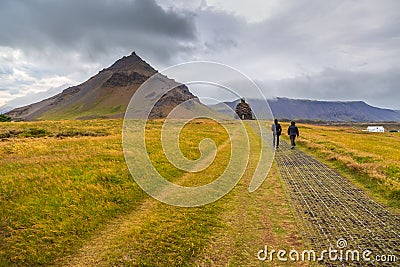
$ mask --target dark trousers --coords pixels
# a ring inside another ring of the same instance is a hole
[[[275,146],[279,146],[279,141],[280,135],[273,134],[273,144],[274,148]]]
[[[290,135],[291,144],[292,146],[296,146],[295,141],[296,136],[294,135]]]

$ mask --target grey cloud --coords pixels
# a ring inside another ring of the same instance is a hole
[[[90,58],[90,54],[105,53],[119,49],[130,51],[136,49],[153,52],[153,56],[158,57],[163,61],[178,50],[184,42],[190,42],[195,39],[195,27],[191,15],[163,10],[154,0],[118,1],[96,0],[80,1],[76,0],[64,1],[44,1],[34,0],[32,1],[2,1],[0,12],[0,23],[7,26],[0,27],[0,45],[21,48],[25,50],[34,49],[39,50],[56,48],[68,52],[72,50]]]
[[[306,0],[281,3],[287,6],[280,12],[261,22],[251,23],[240,17],[214,10],[211,8],[199,11],[196,20],[200,34],[200,41],[206,40],[196,56],[199,57],[207,55],[207,59],[218,60],[242,70],[252,78],[258,80],[268,95],[329,100],[362,100],[378,106],[399,109],[400,90],[397,88],[400,83],[398,63],[400,59],[400,17],[398,12],[400,5],[400,1],[317,1]]]
[[[395,66],[399,59],[393,57],[392,51],[399,55],[400,40],[399,35],[399,16],[397,11],[400,7],[400,1],[385,1],[384,3],[373,1],[317,1],[305,0],[281,3],[285,6],[282,11],[267,19],[258,23],[249,23],[243,18],[211,9],[199,11],[197,17],[197,21],[202,40],[206,39],[207,53],[219,59],[218,54],[228,51],[230,55],[223,58],[231,58],[233,63],[237,57],[246,58],[250,63],[264,61],[267,70],[269,61],[280,61],[284,66],[276,64],[276,68],[281,68],[290,72],[300,66],[308,71],[321,70],[328,67],[351,68],[366,62],[373,67],[379,64]],[[384,58],[386,62],[378,62]],[[379,57],[378,61],[375,56]]]

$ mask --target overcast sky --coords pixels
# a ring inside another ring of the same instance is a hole
[[[325,100],[363,100],[372,105],[400,110],[400,0],[334,1],[304,0],[283,1],[277,0],[121,0],[25,0],[0,0],[0,104],[22,105],[54,94],[70,85],[76,85],[86,80],[121,57],[134,51],[154,67],[160,70],[174,64],[196,60],[208,60],[222,63],[235,67],[254,80],[268,96],[276,96]]]

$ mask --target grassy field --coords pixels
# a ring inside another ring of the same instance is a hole
[[[247,189],[259,155],[258,145],[260,141],[255,134],[251,134],[252,145],[249,165],[243,178],[231,193],[214,203],[198,208],[183,208],[168,206],[149,197],[133,182],[124,160],[121,142],[122,120],[92,120],[88,121],[65,121],[0,123],[0,266],[37,266],[41,265],[102,266],[116,265],[131,266],[227,266],[250,266],[259,265],[255,254],[266,245],[276,248],[303,248],[293,217],[283,191],[275,164],[260,190],[250,194]],[[158,136],[162,121],[152,121],[147,128],[149,140],[147,144],[153,162],[159,171],[176,183],[190,186],[207,183],[225,168],[229,154],[228,137],[223,128],[210,121],[198,121],[187,126],[182,132],[181,150],[189,158],[195,159],[199,156],[198,141],[205,137],[213,138],[218,148],[217,160],[211,167],[198,174],[187,174],[168,163],[162,154]],[[275,263],[266,263],[266,266],[275,266]]]
[[[96,229],[121,212],[134,208],[146,195],[131,181],[122,156],[119,131],[122,121],[98,121],[84,122],[80,121],[68,122],[58,122],[10,123],[0,124],[2,136],[8,136],[0,141],[0,181],[1,185],[0,198],[1,202],[0,249],[0,264],[6,266],[11,264],[22,265],[30,265],[49,264],[56,258],[72,252]]]
[[[380,202],[391,207],[396,212],[400,212],[400,155],[399,151],[400,143],[400,133],[391,132],[381,133],[375,133],[363,132],[359,126],[323,126],[299,124],[300,136],[297,143],[301,149],[323,161],[340,172],[353,181]],[[287,130],[288,124],[283,124],[283,129]],[[285,133],[285,139],[288,139]]]

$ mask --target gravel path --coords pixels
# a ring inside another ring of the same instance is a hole
[[[288,196],[300,228],[301,233],[308,248],[317,251],[317,258],[322,251],[331,248],[339,251],[337,255],[334,251],[331,257],[340,256],[340,251],[343,251],[343,260],[331,261],[326,253],[322,264],[329,266],[400,266],[400,216],[393,214],[367,196],[362,190],[358,188],[347,179],[312,157],[296,149],[291,150],[288,144],[282,141],[281,146],[277,149],[276,158],[285,187]],[[352,261],[350,253],[346,262],[346,250],[358,250],[360,254],[360,262]],[[397,257],[397,262],[378,262],[374,256],[381,256],[381,261],[385,256],[389,261],[392,254]],[[363,261],[363,253],[366,249],[373,252],[369,257],[372,261]]]

